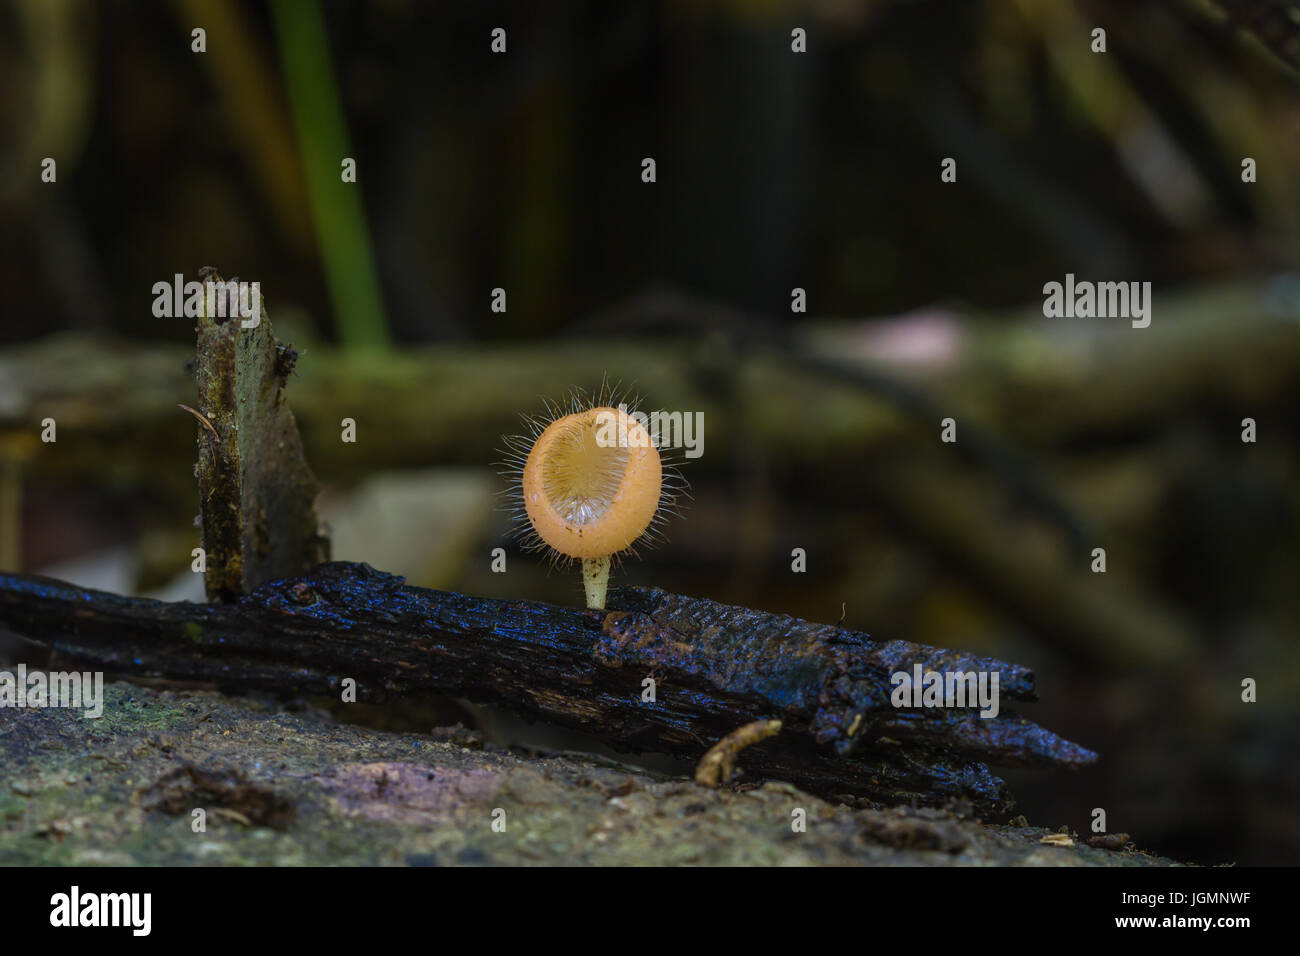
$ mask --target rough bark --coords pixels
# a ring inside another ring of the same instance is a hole
[[[329,557],[329,542],[320,532],[314,505],[319,488],[305,457],[294,417],[284,397],[284,386],[293,366],[293,353],[274,338],[269,319],[259,305],[259,322],[247,329],[231,307],[216,311],[210,302],[197,321],[197,379],[199,399],[198,460],[203,545],[206,562],[205,586],[209,599],[230,601],[271,580],[308,570]],[[223,279],[211,269],[200,271],[200,278],[222,289]]]

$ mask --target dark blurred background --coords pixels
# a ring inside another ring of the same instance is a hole
[[[1035,667],[1042,699],[1030,716],[1103,755],[1090,771],[1008,773],[1029,821],[1086,832],[1096,806],[1143,847],[1198,864],[1300,862],[1300,682],[1295,395],[1300,376],[1300,6],[1290,0],[855,0],[524,4],[4,0],[0,23],[0,565],[121,591],[198,599],[194,420],[175,405],[194,402],[192,321],[153,316],[153,284],[207,266],[261,285],[276,335],[302,353],[288,392],[319,479],[337,558],[367,561],[427,587],[576,603],[581,585],[510,542],[497,467],[502,435],[573,387],[622,381],[654,408],[704,413],[704,455],[683,467],[694,494],[661,547],[624,566],[618,579],[847,625],[878,635],[979,651]],[[1043,284],[1065,278],[1154,283],[1153,323],[1042,317]],[[34,441],[45,416],[58,421],[57,444]],[[339,442],[341,418],[357,420],[357,444]],[[489,571],[493,547],[509,550],[507,573]],[[940,443],[940,419],[957,421],[958,442]],[[1259,681],[1258,703],[1241,702],[1242,679]],[[791,549],[807,550],[807,573],[791,572]],[[342,158],[356,159],[357,183],[340,181]],[[957,182],[940,182],[945,157],[957,160]],[[791,312],[792,289],[806,291],[807,312]],[[807,53],[791,51],[793,29],[806,31]],[[1096,547],[1106,549],[1106,573],[1090,570]],[[643,158],[656,160],[656,182],[642,182]],[[44,158],[56,160],[57,181],[41,181]]]

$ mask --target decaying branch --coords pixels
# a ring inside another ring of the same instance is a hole
[[[207,593],[210,599],[229,600],[275,578],[306,571],[328,558],[328,540],[319,533],[315,504],[318,486],[304,455],[295,419],[282,393],[292,366],[291,355],[274,337],[259,300],[255,325],[246,327],[233,308],[206,308],[197,321],[196,369],[200,408],[198,467]],[[216,270],[206,269],[199,274],[216,289],[226,290]]]
[[[1008,702],[1035,700],[1033,673],[1015,664],[903,641],[874,641],[863,633],[649,589],[611,591],[610,611],[597,611],[521,601],[501,601],[405,586],[401,578],[358,564],[336,562],[264,586],[233,603],[201,605],[121,597],[32,576],[0,575],[0,626],[52,647],[62,666],[208,682],[230,689],[269,691],[291,696],[338,695],[343,680],[353,678],[362,701],[436,691],[498,704],[523,715],[584,730],[623,750],[665,752],[696,759],[737,727],[759,720],[781,720],[782,733],[745,751],[740,761],[751,775],[788,780],[820,795],[851,795],[876,804],[965,802],[987,818],[1005,816],[1013,805],[1007,790],[985,765],[1079,767],[1096,756],[1011,712]],[[978,717],[978,707],[897,709],[891,703],[891,675],[918,666],[924,671],[998,673],[1001,705],[995,718]],[[654,700],[644,700],[647,677],[654,681]]]

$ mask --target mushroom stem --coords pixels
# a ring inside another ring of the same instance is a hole
[[[582,567],[583,581],[586,594],[587,608],[604,609],[611,562],[610,556],[605,556],[582,559]]]

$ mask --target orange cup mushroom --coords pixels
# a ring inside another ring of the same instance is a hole
[[[651,529],[659,514],[665,491],[665,468],[649,432],[624,409],[599,404],[559,416],[539,430],[524,455],[525,439],[512,442],[517,454],[518,486],[531,545],[548,548],[556,558],[581,560],[588,608],[604,608],[612,558],[632,549]]]

